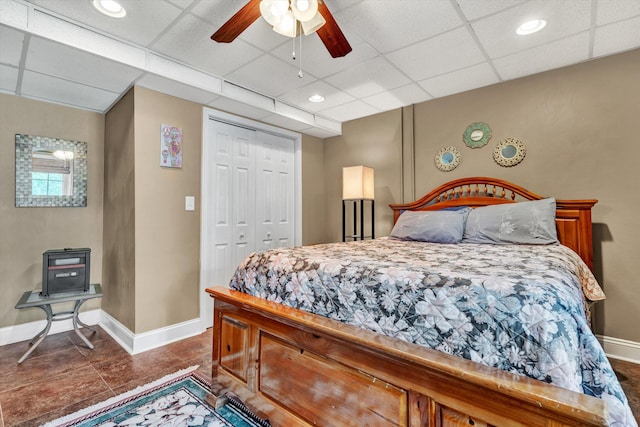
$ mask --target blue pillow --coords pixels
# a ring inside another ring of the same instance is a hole
[[[462,240],[466,218],[472,208],[466,208],[453,211],[449,210],[433,211],[406,211],[402,213],[391,232],[390,237],[401,240],[419,241],[437,243],[457,243]]]
[[[487,206],[474,209],[468,215],[465,227],[463,239],[463,243],[521,244],[549,244],[558,242],[555,219],[556,209],[556,202],[554,198],[549,198],[536,201],[513,203]]]

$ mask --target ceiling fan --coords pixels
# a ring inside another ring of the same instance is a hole
[[[249,0],[250,1],[234,15],[211,36],[212,40],[222,43],[230,43],[262,15],[273,27],[275,31],[294,38],[301,29],[296,25],[300,22],[305,34],[316,32],[332,57],[336,58],[344,56],[353,50],[338,25],[323,0]],[[292,30],[279,31],[275,22],[279,25],[281,20],[278,9],[284,4],[283,12],[292,18],[294,22],[294,26]],[[317,13],[310,13],[314,17],[308,18],[307,8],[312,4],[314,12],[317,3]]]

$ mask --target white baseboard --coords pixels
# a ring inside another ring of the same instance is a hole
[[[38,333],[44,329],[47,323],[46,320],[40,320],[13,326],[0,328],[0,346],[32,339]],[[95,310],[84,311],[79,314],[80,320],[86,324],[91,325],[95,325],[99,323],[101,315],[101,309],[93,309]],[[53,321],[49,334],[54,334],[71,330],[73,329],[73,324],[71,319]]]
[[[197,335],[205,331],[200,318],[194,319],[154,330],[139,334],[135,334],[103,310],[100,326],[110,335],[130,354],[136,354],[193,336]]]
[[[103,310],[97,309],[79,313],[80,320],[89,325],[99,325],[130,354],[136,354],[202,333],[205,329],[200,318],[187,321],[139,334],[135,334]],[[0,328],[0,346],[31,339],[46,326],[46,320],[41,320],[18,325]],[[53,322],[49,334],[53,334],[68,331],[73,329],[72,319]]]
[[[599,335],[596,336],[600,342],[604,350],[608,357],[612,358],[640,364],[640,343],[616,338]]]

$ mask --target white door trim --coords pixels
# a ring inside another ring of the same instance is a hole
[[[207,213],[211,203],[207,196],[206,186],[212,180],[210,164],[211,154],[206,143],[209,139],[209,130],[208,121],[211,119],[288,138],[294,140],[294,196],[295,222],[294,245],[299,246],[302,242],[302,135],[298,133],[217,110],[205,107],[203,110],[201,158],[201,201],[200,252],[200,318],[203,325],[210,326],[210,316],[208,303],[210,296],[205,292],[206,288],[214,286],[226,286],[227,284],[210,283],[205,270],[206,262],[212,255],[204,237],[210,234]]]

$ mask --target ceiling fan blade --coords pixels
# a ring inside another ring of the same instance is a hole
[[[229,43],[236,39],[239,35],[261,16],[260,9],[260,0],[251,0],[235,14],[221,27],[211,36],[211,39],[217,42],[224,43]]]
[[[326,21],[325,25],[316,31],[325,46],[333,58],[342,57],[352,51],[352,48],[325,4],[324,1],[318,3],[318,10]]]

